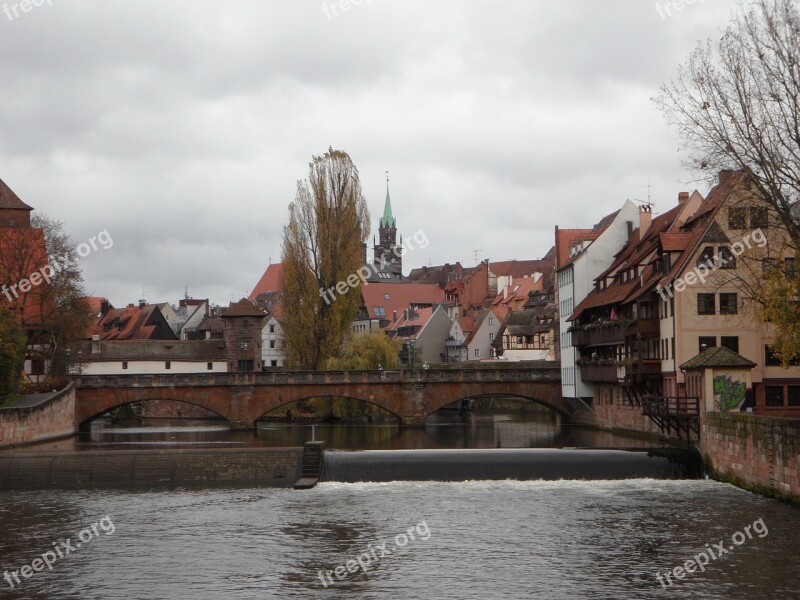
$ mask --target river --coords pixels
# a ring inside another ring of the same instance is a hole
[[[641,480],[617,481],[324,483],[310,490],[236,488],[162,491],[0,492],[0,569],[10,577],[0,581],[0,598],[41,599],[121,599],[176,600],[293,598],[438,599],[595,599],[682,598],[702,599],[800,598],[800,510],[711,480]],[[475,447],[527,447],[538,442],[542,423],[533,422],[527,430],[516,418],[479,417],[465,425],[432,426],[413,437],[398,431],[381,436],[383,447],[460,447],[468,442]],[[275,443],[273,438],[231,439],[214,432],[141,432],[130,434],[89,434],[89,441],[71,441],[79,448],[98,448],[98,444],[153,444],[161,436],[166,444]],[[703,552],[708,565],[669,583],[663,575]],[[593,435],[587,431],[559,431],[554,438],[540,445],[581,445]],[[598,435],[595,446],[640,445],[641,439]],[[340,434],[340,449],[350,445],[353,437],[378,434]],[[306,428],[287,427],[282,435],[291,436],[310,434]],[[50,550],[51,570],[33,560]],[[25,578],[22,568],[31,564],[44,570]]]

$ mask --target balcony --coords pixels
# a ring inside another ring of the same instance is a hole
[[[587,329],[580,328],[572,331],[572,346],[579,347],[620,344],[624,343],[626,337],[637,335],[642,338],[658,338],[660,334],[660,320],[656,318],[647,318],[629,322],[606,322],[601,325],[589,325]]]
[[[633,327],[634,332],[645,338],[658,338],[660,335],[660,320],[657,318],[648,318],[646,319],[639,319]]]
[[[591,383],[618,383],[618,378],[617,367],[613,364],[606,365],[593,363],[584,363],[579,365],[581,378],[584,382]]]
[[[577,347],[620,344],[624,342],[625,337],[626,327],[616,324],[587,329],[577,329],[572,331],[572,346]]]
[[[624,378],[629,380],[636,379],[646,376],[657,376],[661,374],[661,360],[657,359],[639,359],[641,360],[636,360],[629,364],[624,365]]]

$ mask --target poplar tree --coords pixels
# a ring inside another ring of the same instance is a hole
[[[361,304],[360,281],[355,274],[362,265],[363,246],[369,234],[369,215],[357,168],[345,151],[330,149],[321,156],[313,156],[307,178],[298,182],[295,200],[289,207],[289,221],[284,230],[282,257],[284,277],[282,299],[284,318],[283,328],[285,351],[289,365],[296,368],[319,369],[342,348]]]

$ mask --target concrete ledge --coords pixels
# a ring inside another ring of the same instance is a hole
[[[49,453],[0,453],[0,490],[119,488],[212,486],[222,484],[242,484],[275,487],[291,487],[301,477],[303,448],[283,448],[168,449],[162,450],[125,450]]]

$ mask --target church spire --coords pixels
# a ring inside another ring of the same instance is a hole
[[[383,216],[378,223],[381,228],[396,228],[396,222],[393,216],[389,190],[389,172],[386,170],[387,186],[385,204]]]

